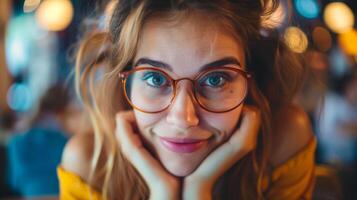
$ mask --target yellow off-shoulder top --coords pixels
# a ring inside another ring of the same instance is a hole
[[[282,200],[311,199],[312,193],[314,186],[315,168],[314,155],[317,142],[315,136],[304,148],[282,164],[276,167],[272,167],[270,175],[265,177],[263,180],[263,189],[266,199]],[[60,200],[104,200],[99,192],[92,188],[77,175],[64,169],[59,166],[57,170],[60,186]]]

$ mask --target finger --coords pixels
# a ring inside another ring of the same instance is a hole
[[[127,112],[122,112],[117,115],[116,121],[117,119],[117,129],[116,134],[121,147],[123,153],[131,164],[134,166],[147,182],[150,187],[149,181],[156,180],[160,177],[166,176],[165,172],[163,168],[159,162],[145,149],[142,143],[138,134],[134,133],[131,124],[135,121],[135,117],[133,113]]]
[[[116,118],[117,128],[119,124],[119,126],[123,126],[124,128],[136,133],[138,131],[137,128],[135,115],[133,111],[129,110],[130,111],[122,111],[116,114]]]
[[[119,144],[122,151],[125,155],[130,155],[131,148],[132,149],[137,149],[142,147],[142,143],[138,135],[134,132],[133,125],[134,123],[135,125],[135,117],[133,112],[131,111],[125,111],[117,114],[116,119],[117,126],[116,127],[116,132]]]
[[[244,107],[242,111],[242,119],[240,128],[234,133],[232,135],[228,141],[223,144],[210,154],[209,155],[192,175],[197,178],[210,179],[211,182],[216,180],[235,163],[245,155],[251,150],[253,149],[256,143],[257,133],[259,131],[260,123],[260,114],[258,110],[252,107]]]
[[[261,117],[260,112],[257,107],[249,106],[244,106],[242,110],[241,117],[241,124],[239,128],[237,129],[235,133],[233,133],[228,142],[240,149],[244,147],[250,149],[254,148],[255,146],[257,135],[259,131],[261,124]]]

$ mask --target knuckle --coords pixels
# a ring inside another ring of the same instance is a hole
[[[116,119],[117,121],[122,120],[124,116],[124,112],[121,111],[121,112],[116,113]]]
[[[251,109],[251,113],[252,117],[259,118],[260,118],[261,114],[261,112],[259,108],[257,107],[252,107]]]
[[[261,114],[261,110],[256,106],[249,105],[245,105],[244,109],[249,116],[253,118],[260,118]]]

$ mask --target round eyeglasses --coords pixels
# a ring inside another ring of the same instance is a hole
[[[248,88],[248,80],[251,76],[249,73],[237,67],[229,66],[210,68],[201,72],[193,79],[186,78],[174,79],[163,70],[152,67],[141,67],[139,66],[131,70],[119,73],[119,77],[121,78],[126,99],[133,108],[146,113],[156,113],[161,112],[168,108],[175,99],[178,82],[182,80],[188,80],[193,83],[194,97],[197,103],[205,110],[216,113],[221,113],[230,111],[238,107],[246,97]]]

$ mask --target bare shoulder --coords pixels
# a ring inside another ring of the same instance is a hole
[[[309,118],[306,112],[299,106],[293,104],[289,104],[282,107],[280,111],[277,112],[273,118],[272,146],[272,149],[270,161],[274,166],[278,165],[284,162],[304,148],[310,142],[313,137],[313,132]]]
[[[90,172],[90,167],[94,146],[94,135],[90,133],[86,134],[77,134],[72,137],[67,143],[64,149],[62,156],[61,166],[66,170],[74,173],[80,176],[83,180],[88,181],[87,178]]]

